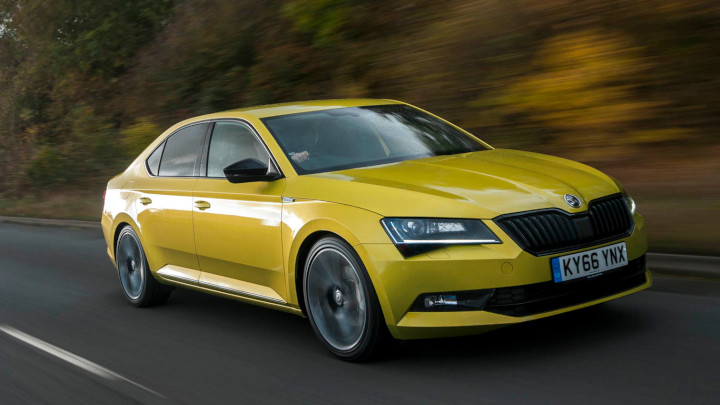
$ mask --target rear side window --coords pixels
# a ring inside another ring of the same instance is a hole
[[[217,122],[214,127],[210,143],[208,159],[208,166],[207,177],[225,177],[223,169],[239,161],[247,159],[255,159],[267,165],[269,160],[269,155],[261,143],[249,127],[243,124],[234,122]]]
[[[148,172],[152,175],[157,176],[159,172],[160,161],[165,144],[164,141],[160,146],[156,148],[154,152],[148,157],[147,162],[147,166]]]
[[[159,176],[188,177],[195,175],[195,167],[200,148],[207,129],[207,124],[196,124],[182,129],[176,132],[166,140],[159,168]]]

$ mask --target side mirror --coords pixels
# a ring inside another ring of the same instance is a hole
[[[231,183],[242,183],[262,181],[271,181],[276,180],[282,177],[272,163],[270,162],[270,166],[256,159],[250,158],[233,163],[222,170],[227,178]]]

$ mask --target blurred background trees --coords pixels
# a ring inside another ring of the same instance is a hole
[[[423,0],[128,0],[120,2],[107,0],[0,0],[0,190],[6,207],[27,196],[54,196],[76,190],[99,194],[108,178],[121,170],[155,137],[178,120],[199,114],[266,103],[337,97],[379,97],[405,100],[450,119],[498,147],[513,147],[560,155],[591,163],[623,180],[658,217],[677,208],[672,201],[696,201],[690,214],[719,216],[720,161],[720,3],[714,0]]]

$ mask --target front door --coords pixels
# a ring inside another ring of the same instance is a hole
[[[201,271],[200,280],[201,285],[268,301],[285,302],[286,292],[282,255],[281,234],[281,194],[285,185],[284,179],[269,182],[229,183],[223,172],[224,168],[244,159],[252,158],[264,162],[270,162],[270,155],[252,128],[243,122],[235,121],[219,121],[214,124],[209,143],[206,170],[207,176],[198,178],[193,195],[193,210],[195,241]]]

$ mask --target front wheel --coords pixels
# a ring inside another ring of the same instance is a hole
[[[167,300],[172,290],[172,287],[160,284],[151,274],[144,251],[138,237],[132,227],[126,225],[118,236],[116,251],[116,263],[122,288],[127,300],[133,305],[139,307],[145,307],[163,303]]]
[[[307,313],[315,333],[331,352],[342,359],[350,361],[361,361],[370,358],[386,340],[388,334],[376,294],[366,270],[356,253],[347,243],[336,237],[324,237],[314,244],[308,255],[304,270],[303,287]]]

